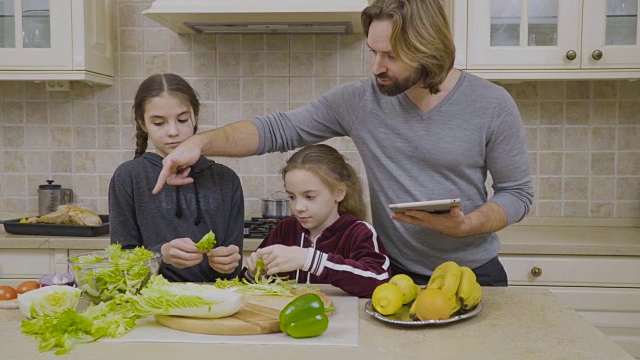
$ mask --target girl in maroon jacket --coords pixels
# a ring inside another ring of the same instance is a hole
[[[385,250],[374,228],[369,223],[362,221],[366,212],[361,183],[353,167],[348,164],[340,153],[330,146],[319,144],[305,147],[293,155],[281,171],[285,189],[289,196],[292,211],[295,216],[281,220],[260,245],[257,251],[251,254],[247,260],[246,278],[252,279],[256,271],[256,260],[264,259],[264,271],[270,275],[276,274],[294,279],[299,283],[331,284],[352,295],[370,298],[375,287],[390,280],[390,262]]]

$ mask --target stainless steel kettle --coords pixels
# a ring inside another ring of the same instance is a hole
[[[72,203],[74,198],[73,190],[66,188],[62,188],[61,185],[53,184],[54,180],[47,180],[47,184],[39,186],[38,193],[39,216],[45,215],[55,211],[59,205]]]

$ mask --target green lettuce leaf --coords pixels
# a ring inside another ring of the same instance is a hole
[[[210,231],[202,237],[195,245],[200,251],[204,253],[212,249],[213,249],[216,244],[215,233],[214,235],[213,231]]]
[[[91,342],[102,337],[120,337],[130,331],[139,317],[130,305],[123,303],[119,304],[114,300],[90,306],[80,314],[74,308],[68,308],[61,312],[43,316],[29,320],[24,320],[21,325],[22,332],[33,336],[40,341],[39,350],[44,351],[55,350],[56,355],[68,353],[75,344]]]
[[[263,272],[264,266],[264,260],[262,259],[257,259],[256,264],[255,262],[256,268],[255,279],[259,279]]]

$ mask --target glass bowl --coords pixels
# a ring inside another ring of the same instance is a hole
[[[140,248],[119,251],[117,256],[106,250],[88,253],[67,259],[71,269],[75,277],[77,286],[82,290],[84,295],[94,303],[109,301],[119,294],[127,293],[135,295],[144,287],[151,276],[158,274],[161,261],[161,254]]]

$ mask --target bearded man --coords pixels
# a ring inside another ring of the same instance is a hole
[[[191,137],[165,158],[164,165],[154,192],[158,191],[164,184],[181,185],[192,181],[184,170],[201,155],[240,157],[278,151],[282,152],[341,136],[349,136],[357,148],[364,164],[370,195],[372,222],[389,254],[392,272],[409,274],[417,284],[425,285],[437,265],[450,260],[473,269],[480,284],[486,286],[507,286],[507,275],[498,258],[500,242],[495,232],[526,217],[532,203],[533,193],[523,125],[515,102],[503,88],[453,67],[455,50],[446,15],[439,0],[376,0],[362,12],[362,22],[371,56],[371,78],[338,86],[303,107],[238,122]],[[412,210],[402,213],[390,213],[388,203],[460,198],[463,204],[442,215]],[[485,183],[489,172],[493,180],[493,195],[489,198]]]

